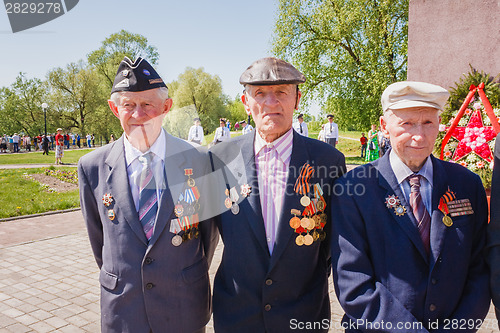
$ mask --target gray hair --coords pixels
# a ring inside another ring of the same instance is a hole
[[[157,93],[159,98],[160,98],[163,100],[165,100],[169,98],[168,95],[168,88],[164,87],[158,87],[160,88],[156,88]],[[120,101],[120,97],[122,96],[123,92],[119,91],[120,92],[115,92],[110,96],[110,100],[117,106],[119,105]]]

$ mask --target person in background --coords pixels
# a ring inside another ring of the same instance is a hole
[[[66,146],[66,149],[69,149],[69,135],[67,134],[63,134],[63,143],[65,148]]]
[[[307,123],[304,122],[303,118],[303,114],[299,114],[297,117],[297,122],[294,122],[293,125],[294,130],[301,135],[308,137],[308,130]]]
[[[19,148],[20,136],[16,133],[14,133],[13,137],[12,135],[13,148],[13,152],[15,153],[19,152]]]
[[[331,145],[331,146],[335,148],[337,143],[338,143],[338,137],[339,135],[338,130],[338,126],[333,120],[333,115],[329,114],[328,116],[327,114],[328,123],[324,124],[324,128],[325,142]]]
[[[77,134],[76,143],[79,149],[80,147],[81,149],[81,138],[80,134]]]
[[[92,136],[89,132],[86,137],[87,143],[87,147],[90,148],[92,147],[92,143],[91,145],[92,140]]]
[[[440,114],[446,104],[449,94],[445,88],[424,82],[405,81],[390,84],[380,97],[383,111],[380,121],[384,135],[390,137],[393,149],[376,161],[357,167],[336,182],[339,195],[332,196],[332,258],[333,278],[336,294],[345,313],[342,324],[348,332],[476,332],[490,308],[489,272],[485,260],[486,230],[488,219],[488,208],[486,196],[480,177],[458,164],[446,162],[434,157],[432,153],[439,132]],[[460,328],[458,323],[479,323]]]
[[[213,141],[213,144],[217,144],[222,142],[227,141],[230,139],[230,131],[228,127],[226,125],[227,122],[225,118],[220,118],[220,125],[221,126],[216,129]]]
[[[196,118],[195,117],[193,126],[190,127],[188,135],[188,142],[193,142],[200,145],[202,144],[204,138],[203,127],[201,126],[201,122],[200,118]]]
[[[367,146],[368,139],[366,138],[365,133],[361,133],[360,141],[361,147],[361,158],[365,158],[366,154]]]
[[[7,151],[7,147],[8,139],[6,134],[4,134],[0,139],[0,149],[2,153],[6,153]]]
[[[55,152],[55,163],[58,164],[63,164],[62,162],[62,158],[64,155],[64,134],[62,134],[62,128],[58,128],[57,130],[57,134],[55,136],[56,149]]]
[[[368,133],[368,148],[367,146],[368,151],[366,155],[365,161],[370,162],[375,160],[379,158],[378,136],[378,132],[375,124],[371,124],[371,129]]]
[[[110,137],[110,141],[109,142],[111,143],[115,141],[115,138],[113,134],[111,134]]]
[[[244,135],[251,132],[254,129],[252,125],[251,124],[247,124],[246,120],[241,120],[240,123],[242,127],[242,134]]]
[[[81,207],[96,263],[100,270],[101,300],[101,333],[140,333],[158,332],[169,333],[188,332],[203,333],[211,314],[210,286],[208,270],[218,239],[218,235],[213,220],[203,220],[202,215],[206,200],[210,199],[204,181],[205,176],[211,171],[207,153],[196,149],[190,144],[167,133],[162,127],[162,122],[172,105],[172,99],[168,97],[168,89],[159,75],[147,61],[139,58],[134,62],[127,58],[120,63],[113,85],[108,103],[112,112],[120,121],[124,134],[117,140],[93,151],[80,158],[78,168]]]
[[[43,154],[41,155],[49,155],[49,138],[44,134],[42,137],[42,142]]]
[[[31,151],[31,139],[29,135],[25,135],[23,139],[24,146],[26,151],[32,152]]]
[[[75,139],[75,135],[74,133],[70,133],[70,139],[72,142],[72,144],[73,148],[74,148],[76,144]]]
[[[318,134],[318,138],[317,138],[319,141],[326,142],[325,136],[325,132],[324,127],[325,129],[325,124],[323,124],[322,123],[321,128]]]

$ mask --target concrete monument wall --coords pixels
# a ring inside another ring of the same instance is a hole
[[[489,74],[493,77],[500,73],[500,0],[409,0],[408,61],[408,80],[424,81],[440,85],[447,89],[452,88],[462,75],[470,71],[469,63],[476,69]]]

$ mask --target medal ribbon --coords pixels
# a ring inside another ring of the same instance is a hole
[[[192,188],[188,188],[190,189],[186,189],[185,194],[185,199],[186,203],[190,204],[191,203],[195,201],[195,196],[192,190]]]
[[[294,188],[295,192],[306,196],[309,191],[309,185],[310,187],[309,181],[314,172],[314,169],[307,163],[301,167],[300,174],[296,181]]]
[[[195,199],[195,200],[199,200],[200,196],[199,190],[198,190],[196,186],[192,187],[191,189],[194,195]]]
[[[447,203],[456,199],[455,193],[448,189],[446,193],[440,198],[440,202],[438,208],[439,210],[443,212],[444,215],[449,214],[449,209]]]

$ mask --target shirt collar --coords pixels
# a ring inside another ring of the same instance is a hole
[[[277,150],[278,156],[282,161],[286,163],[290,158],[292,149],[293,139],[293,128],[290,128],[286,133],[272,142],[268,143],[261,137],[258,131],[255,136],[254,149],[256,156],[260,153],[262,149],[266,147],[266,146],[270,148],[273,147]]]
[[[133,163],[135,159],[139,157],[148,152],[152,152],[164,162],[165,157],[166,147],[166,137],[164,129],[162,129],[159,136],[147,152],[143,153],[136,148],[132,146],[125,134],[124,137],[124,145],[126,162],[128,167]]]
[[[409,176],[415,173],[407,166],[407,165],[403,163],[397,154],[391,148],[389,159],[390,157],[390,164],[398,182],[399,185]],[[433,185],[433,170],[432,161],[429,155],[423,166],[417,174],[422,176],[429,182],[432,187]]]

